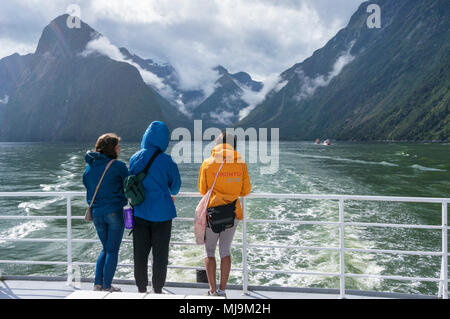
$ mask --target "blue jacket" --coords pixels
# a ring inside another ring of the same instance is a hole
[[[172,159],[170,155],[164,153],[168,146],[169,142],[169,130],[165,123],[158,121],[153,121],[142,137],[141,149],[131,157],[129,164],[129,171],[130,175],[136,175],[142,172],[156,150],[159,148],[162,152],[157,156],[148,172],[143,184],[145,191],[145,199],[143,203],[134,207],[134,216],[150,221],[155,222],[167,221],[176,217],[176,210],[171,195],[177,195],[181,186],[181,180],[177,164]]]
[[[111,166],[107,172],[100,187],[92,207],[92,215],[100,216],[111,213],[122,211],[123,207],[127,205],[127,200],[124,194],[123,187],[124,180],[128,175],[128,170],[125,163],[116,160]],[[87,152],[85,156],[85,160],[88,165],[83,175],[83,183],[87,190],[86,200],[89,205],[106,166],[111,159],[106,155],[96,152]]]

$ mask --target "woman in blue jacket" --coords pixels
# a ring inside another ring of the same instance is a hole
[[[139,292],[146,292],[148,284],[148,257],[151,249],[153,255],[152,278],[152,285],[154,293],[161,293],[166,280],[170,239],[172,224],[172,219],[176,217],[176,210],[172,196],[178,194],[181,184],[181,180],[178,168],[170,155],[164,153],[168,146],[170,137],[169,130],[165,123],[158,121],[153,121],[142,137],[141,149],[131,157],[129,164],[129,175],[136,175],[143,171],[155,152],[159,150],[161,153],[157,155],[143,182],[145,193],[145,201],[134,207],[135,225],[133,235],[134,275]]]
[[[94,290],[120,291],[120,288],[111,285],[117,267],[119,250],[123,235],[124,229],[124,224],[122,212],[123,207],[128,203],[123,191],[123,181],[128,175],[128,170],[125,163],[115,160],[106,173],[97,194],[92,207],[92,219],[103,248],[97,260],[94,284]],[[90,151],[86,153],[85,160],[88,164],[83,175],[83,183],[87,190],[87,203],[90,204],[96,188],[107,165],[112,159],[117,159],[120,152],[120,139],[116,134],[109,133],[101,136],[97,141],[95,148],[95,152]]]

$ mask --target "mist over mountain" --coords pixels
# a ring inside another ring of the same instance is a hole
[[[363,3],[351,18],[347,26],[341,30],[322,48],[314,52],[312,56],[281,73],[278,85],[268,93],[263,102],[259,104],[236,126],[251,127],[279,127],[281,139],[299,140],[321,138],[330,138],[344,140],[449,140],[450,100],[450,2],[445,0],[416,1],[402,0],[377,0]],[[381,7],[381,28],[368,28],[367,21],[369,14],[366,7],[373,2]]]
[[[221,128],[230,127],[239,120],[239,115],[242,110],[249,106],[249,102],[246,101],[245,92],[257,92],[261,91],[263,84],[252,79],[250,75],[244,72],[239,72],[231,75],[224,67],[219,66],[214,69],[221,75],[216,82],[216,87],[213,93],[194,109],[193,114],[193,118],[203,120],[204,126],[212,126]]]
[[[239,113],[249,105],[245,95],[246,92],[260,92],[263,86],[262,82],[254,81],[248,73],[240,71],[234,74],[230,74],[227,69],[220,65],[214,68],[217,73],[217,79],[214,83],[213,91],[209,94],[201,90],[189,90],[183,89],[178,75],[176,69],[169,64],[159,64],[150,59],[144,59],[136,55],[131,53],[126,48],[119,48],[125,58],[139,65],[139,67],[150,72],[158,77],[161,81],[149,81],[148,84],[158,91],[181,111],[191,119],[202,119],[204,127],[216,127],[223,128],[231,126],[239,120]]]

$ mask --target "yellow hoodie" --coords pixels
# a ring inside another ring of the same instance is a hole
[[[226,161],[220,171],[209,201],[208,207],[214,207],[230,203],[242,196],[247,196],[251,190],[251,186],[246,163],[242,161],[241,155],[229,144],[219,144],[213,148],[211,156],[202,163],[199,174],[198,181],[198,189],[202,195],[206,194],[212,186],[217,172],[222,162]],[[240,202],[237,199],[236,206],[236,218],[242,220],[243,216]]]

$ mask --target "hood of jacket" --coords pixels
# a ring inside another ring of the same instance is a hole
[[[92,151],[88,151],[85,155],[85,161],[88,165],[93,166],[100,165],[104,164],[105,161],[109,161],[112,159],[111,158],[104,154],[97,152]]]
[[[215,162],[221,162],[225,159],[225,162],[242,162],[242,158],[241,154],[236,151],[231,145],[227,143],[222,143],[224,144],[219,144],[214,147],[212,151],[212,157],[214,158]]]
[[[141,148],[145,149],[149,149],[153,147],[157,147],[164,153],[167,148],[169,143],[170,135],[169,129],[165,123],[160,121],[153,121],[147,129],[143,136],[141,144]]]

